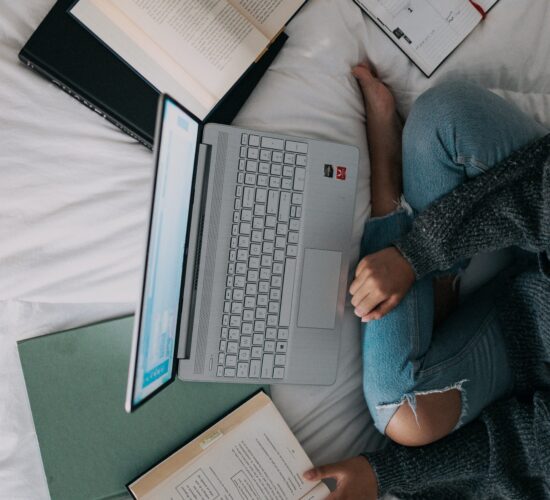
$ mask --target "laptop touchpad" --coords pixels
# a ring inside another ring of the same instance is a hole
[[[304,259],[303,274],[299,302],[298,327],[310,328],[333,329],[335,325],[341,263],[341,252],[312,249],[306,249]]]

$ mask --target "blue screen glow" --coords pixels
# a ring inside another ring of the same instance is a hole
[[[168,99],[164,111],[152,217],[151,222],[142,306],[133,403],[137,404],[171,379],[176,345],[176,333],[187,231],[189,221],[194,162],[198,135],[198,124]]]

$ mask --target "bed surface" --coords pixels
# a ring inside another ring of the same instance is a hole
[[[23,2],[0,0],[0,271],[0,499],[44,499],[48,493],[16,348],[17,340],[132,312],[137,293],[152,164],[152,153],[18,62],[17,53],[54,2],[50,0],[30,0]],[[521,109],[550,127],[550,4],[545,0],[501,0],[483,23],[430,79],[426,79],[372,22],[363,17],[351,0],[311,0],[288,28],[290,40],[236,119],[238,125],[270,131],[320,138],[357,145],[361,151],[360,172],[352,246],[358,257],[359,241],[369,208],[369,172],[362,97],[349,69],[368,54],[383,79],[392,87],[404,116],[419,93],[441,80],[464,77],[486,86],[516,103]],[[371,425],[362,397],[359,326],[348,304],[340,354],[340,366],[336,385],[328,387],[275,386],[272,392],[275,402],[315,463],[337,460],[380,445],[380,438]]]

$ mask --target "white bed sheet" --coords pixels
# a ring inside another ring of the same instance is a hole
[[[150,152],[16,61],[18,51],[52,5],[53,0],[0,1],[0,280],[0,499],[43,499],[48,495],[15,344],[16,340],[131,312],[138,282],[152,159]],[[483,23],[433,77],[427,80],[359,10],[350,0],[311,0],[288,28],[291,38],[237,118],[237,124],[262,129],[334,140],[357,145],[362,153],[352,246],[356,254],[369,205],[367,148],[361,95],[348,69],[369,54],[381,77],[391,85],[404,116],[418,93],[445,78],[468,78],[501,93],[545,124],[550,125],[550,31],[550,6],[546,0],[502,0]],[[273,398],[314,462],[321,463],[347,457],[381,442],[372,426],[362,398],[359,326],[348,307],[342,342],[338,378],[334,387],[274,387]]]

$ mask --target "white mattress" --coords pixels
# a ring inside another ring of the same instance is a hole
[[[131,312],[136,298],[146,215],[146,202],[152,170],[152,156],[147,150],[18,62],[17,52],[52,5],[53,0],[0,1],[0,297],[0,499],[36,499],[49,498],[15,344],[20,339]],[[483,23],[431,79],[425,79],[372,23],[365,19],[351,0],[311,0],[288,28],[290,40],[235,121],[241,126],[328,139],[357,145],[362,153],[352,246],[356,253],[369,206],[369,174],[362,97],[348,69],[369,54],[383,79],[392,86],[404,115],[418,94],[442,79],[465,78],[481,83],[514,101],[526,112],[550,126],[550,6],[547,0],[502,0]],[[334,387],[274,387],[273,398],[315,463],[338,460],[379,444],[381,440],[373,429],[362,398],[359,327],[348,306],[342,342],[338,379]]]

